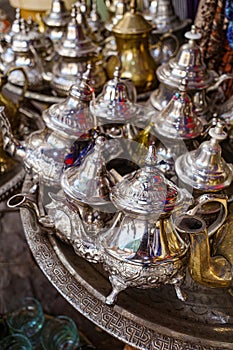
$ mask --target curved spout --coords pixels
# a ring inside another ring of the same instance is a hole
[[[217,256],[211,257],[210,252],[210,248],[208,235],[205,222],[201,218],[189,215],[185,215],[176,219],[175,225],[178,231],[189,234],[191,243],[190,247],[190,251],[189,270],[192,277],[195,281],[202,285],[206,287],[217,288],[229,288],[232,284],[232,269],[231,265],[225,257],[221,256]]]
[[[20,193],[13,196],[8,200],[7,204],[9,208],[17,208],[17,207],[21,208],[25,208],[27,209],[35,216],[38,223],[41,226],[45,229],[49,229],[50,230],[54,227],[54,223],[51,217],[49,216],[41,216],[39,208],[35,201],[28,196],[24,194]]]
[[[12,156],[18,156],[22,158],[24,158],[26,153],[25,146],[23,142],[21,142],[15,138],[12,132],[11,126],[7,117],[4,110],[6,108],[2,106],[0,106],[0,125],[2,133],[3,142],[3,146],[4,150]]]
[[[207,89],[206,91],[209,92],[217,89],[222,83],[223,82],[228,79],[232,79],[233,78],[233,74],[227,73],[228,74],[223,74],[219,76],[215,79],[215,83],[208,88]]]

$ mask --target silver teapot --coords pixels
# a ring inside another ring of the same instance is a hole
[[[223,81],[233,77],[230,75],[225,75],[219,76],[215,71],[207,69],[202,57],[201,51],[197,41],[201,38],[201,34],[197,31],[195,26],[192,26],[191,30],[185,33],[185,36],[188,42],[182,45],[174,58],[170,58],[168,62],[159,66],[156,72],[157,77],[160,83],[158,88],[150,95],[149,102],[154,108],[160,111],[167,105],[176,89],[178,88],[181,79],[185,77],[188,79],[188,92],[192,97],[195,109],[199,116],[208,119],[211,112],[212,114],[213,106],[207,102],[207,92],[218,88]]]
[[[49,37],[55,45],[57,44],[62,37],[66,31],[67,26],[70,20],[70,11],[67,10],[65,3],[63,0],[53,0],[51,4],[51,6],[50,10],[46,12],[44,16],[42,18],[45,28],[45,34],[49,36]]]
[[[93,95],[93,88],[84,81],[81,81],[80,83],[71,87],[69,94],[62,102],[54,104],[43,111],[42,116],[44,123],[44,128],[31,134],[24,142],[21,142],[14,137],[11,131],[11,127],[2,107],[1,108],[0,118],[3,137],[3,142],[5,150],[13,156],[18,156],[23,158],[26,169],[39,178],[42,183],[53,184],[60,187],[60,178],[64,164],[64,158],[70,151],[71,146],[76,139],[90,129],[94,127],[94,119],[89,110],[89,103]]]
[[[167,177],[171,177],[175,175],[175,171],[174,164],[176,159],[182,154],[186,152],[197,148],[204,129],[203,123],[195,111],[191,97],[187,92],[187,79],[181,79],[180,85],[176,92],[172,96],[166,107],[159,112],[152,120],[154,133],[157,139],[156,144],[157,154],[161,157],[162,161],[157,166],[165,173]]]
[[[69,91],[70,87],[80,79],[82,75],[86,70],[88,63],[92,63],[96,70],[96,72],[99,76],[99,81],[101,78],[102,87],[106,80],[106,75],[101,63],[100,53],[100,49],[89,36],[86,35],[82,23],[78,22],[77,17],[81,10],[78,6],[73,5],[71,12],[71,19],[67,27],[65,34],[56,46],[56,50],[58,57],[52,68],[52,73],[50,85],[54,92],[60,96],[66,96]]]

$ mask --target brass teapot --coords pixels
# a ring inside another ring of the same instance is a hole
[[[17,136],[19,128],[21,122],[18,113],[25,94],[27,90],[28,86],[28,82],[26,74],[23,68],[14,67],[8,71],[7,75],[0,75],[0,106],[4,106],[6,115],[8,117],[12,127],[13,134]],[[25,83],[24,87],[22,91],[22,95],[18,97],[17,101],[13,102],[13,100],[7,94],[2,91],[5,85],[8,81],[8,78],[13,71],[18,70],[23,74],[25,79]],[[8,173],[16,166],[16,162],[7,155],[3,148],[3,143],[4,145],[3,139],[1,134],[0,136],[0,175],[4,175]]]
[[[113,77],[114,70],[116,66],[121,66],[121,73],[122,77],[131,78],[136,88],[138,94],[142,94],[150,91],[157,87],[158,83],[156,75],[157,64],[151,55],[149,47],[149,34],[153,27],[146,21],[141,13],[136,11],[136,1],[132,0],[130,4],[130,11],[127,11],[119,21],[112,28],[112,33],[115,37],[117,49],[117,60],[115,55],[109,55],[107,62],[106,69],[109,78]]]
[[[219,226],[215,235],[212,237],[212,241],[210,241],[205,221],[198,216],[186,215],[177,219],[175,225],[179,232],[189,234],[190,238],[190,256],[188,266],[191,277],[199,284],[210,288],[224,288],[232,294],[233,280],[232,265],[233,267],[232,250],[232,205],[231,203],[229,212],[226,222]],[[222,202],[225,207],[226,206],[227,198],[218,199]]]

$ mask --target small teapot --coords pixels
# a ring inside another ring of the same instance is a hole
[[[20,31],[12,37],[11,47],[7,46],[1,56],[1,71],[5,74],[7,74],[8,70],[14,67],[23,68],[26,72],[28,83],[28,88],[31,90],[39,90],[44,89],[45,85],[45,78],[46,76],[41,57],[38,54],[36,50],[32,44],[29,37],[29,28],[25,21],[22,18],[20,21]],[[22,71],[18,70],[14,70],[8,79],[9,83],[22,87],[25,85],[25,76]]]
[[[26,169],[38,177],[43,183],[60,186],[60,178],[64,163],[65,156],[70,150],[72,143],[80,136],[90,129],[94,127],[94,120],[89,109],[89,103],[93,94],[93,89],[84,81],[79,82],[81,83],[72,86],[66,99],[59,103],[52,105],[43,111],[42,115],[45,125],[43,129],[34,132],[23,142],[18,141],[12,133],[10,124],[4,111],[4,107],[0,107],[0,121],[2,130],[4,149],[11,155],[23,158]]]
[[[231,210],[225,223],[218,225],[218,229],[216,233],[212,238],[212,244],[210,243],[208,231],[207,230],[205,221],[198,216],[188,215],[182,216],[175,221],[175,226],[179,232],[189,234],[190,238],[190,256],[188,266],[191,277],[199,284],[210,288],[224,288],[232,294],[233,280],[232,266],[233,262],[232,255],[232,205]],[[218,199],[226,206],[227,198]]]
[[[97,136],[87,154],[79,166],[72,166],[64,171],[61,177],[61,186],[66,197],[68,204],[77,212],[80,217],[87,235],[91,236],[100,234],[111,227],[116,210],[109,197],[110,187],[114,184],[113,179],[106,168],[103,152],[106,140],[105,136]]]

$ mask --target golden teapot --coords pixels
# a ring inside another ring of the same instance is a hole
[[[8,71],[8,73],[4,75],[0,75],[0,106],[4,106],[6,114],[10,122],[12,127],[12,131],[14,135],[17,134],[19,127],[20,123],[20,119],[17,114],[22,101],[24,97],[26,91],[28,87],[27,81],[27,77],[25,71],[21,68],[14,67]],[[8,78],[11,73],[16,70],[20,70],[25,78],[25,84],[21,95],[16,102],[13,102],[12,99],[2,92],[2,90],[7,82],[8,82]],[[5,152],[3,148],[3,139],[1,134],[0,137],[0,174],[2,175],[9,172],[15,165],[15,161],[8,156]]]
[[[116,41],[117,51],[116,55],[109,55],[106,66],[106,70],[109,78],[113,78],[114,71],[116,66],[121,66],[121,76],[123,77],[132,79],[138,94],[142,94],[148,92],[157,87],[158,83],[156,75],[157,64],[150,53],[149,42],[149,34],[152,29],[150,23],[146,21],[141,13],[136,11],[136,1],[131,1],[130,7],[130,11],[126,12],[122,18],[111,28]]]

